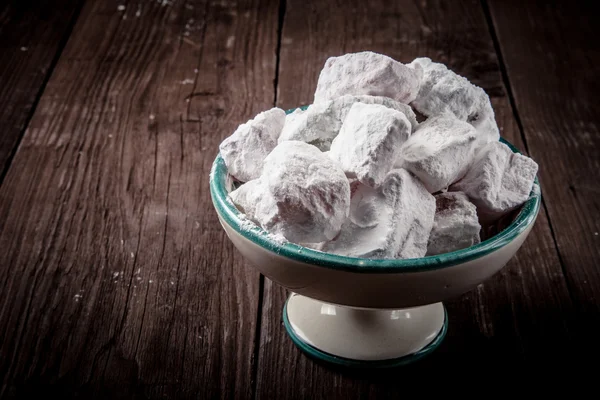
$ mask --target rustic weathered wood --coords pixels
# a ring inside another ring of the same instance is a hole
[[[66,41],[79,11],[81,0],[40,1],[24,0],[13,0],[3,2],[0,14],[0,85],[0,183],[33,110],[34,106],[38,100]]]
[[[509,365],[514,373],[534,366],[539,369],[553,368],[569,355],[572,306],[546,216],[542,210],[531,235],[515,257],[503,271],[473,291],[447,304],[450,321],[449,333],[442,347],[428,359],[399,371],[372,374],[340,372],[311,361],[297,350],[287,336],[281,322],[281,310],[288,293],[266,279],[265,285],[257,389],[257,398],[358,398],[390,395],[400,396],[411,381],[426,374],[443,375],[484,373],[501,365]],[[288,108],[311,102],[318,74],[328,56],[363,50],[371,50],[387,54],[401,61],[407,62],[418,56],[427,56],[444,63],[482,87],[491,95],[502,135],[520,148],[524,148],[503,83],[492,39],[480,2],[467,0],[459,2],[387,2],[379,1],[357,2],[321,2],[289,1],[287,5],[282,35],[278,84],[278,106]]]
[[[17,133],[0,135],[0,152],[11,147],[28,121],[32,104],[39,103],[0,191],[0,397],[42,396],[124,398],[249,398],[362,398],[399,397],[411,384],[425,377],[460,375],[457,385],[501,367],[512,380],[531,371],[576,369],[579,365],[565,361],[597,355],[592,337],[599,322],[598,223],[598,106],[595,98],[598,54],[591,12],[578,4],[547,7],[492,2],[490,9],[476,1],[392,2],[256,2],[248,4],[170,0],[142,2],[87,2],[49,82],[35,68],[36,61],[48,71],[75,8],[15,2],[0,11],[0,37],[3,47],[0,84],[0,124]],[[287,293],[267,280],[261,307],[259,277],[227,240],[210,205],[207,174],[220,140],[252,115],[271,106],[274,98],[282,108],[310,103],[320,68],[328,56],[366,49],[385,53],[405,62],[421,54],[442,61],[490,92],[503,135],[538,160],[546,204],[528,241],[503,271],[470,293],[448,304],[450,331],[442,347],[428,359],[400,371],[372,372],[337,371],[308,359],[293,346],[281,324],[281,309]],[[514,96],[507,96],[494,43],[496,33],[505,64],[504,76]],[[278,14],[285,15],[276,76]],[[13,39],[43,43],[20,54]],[[45,86],[44,96],[35,96]]]
[[[600,104],[597,97],[600,92],[600,47],[597,39],[600,35],[600,28],[592,4],[578,1],[560,2],[550,5],[531,2],[490,1],[490,10],[524,136],[530,153],[539,163],[543,194],[568,285],[578,312],[580,339],[577,344],[585,347],[581,357],[592,359],[600,354],[600,346],[596,333],[600,323],[600,187]]]
[[[117,9],[118,2],[87,2],[41,99],[0,191],[0,366],[1,396],[50,395],[113,398],[249,398],[252,394],[252,370],[260,275],[245,265],[220,227],[209,196],[208,173],[220,142],[238,125],[273,103],[278,4],[250,2],[244,3],[173,1],[130,2],[123,11]]]

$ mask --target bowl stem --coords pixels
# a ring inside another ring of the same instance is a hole
[[[363,309],[329,304],[304,296],[292,293],[284,305],[283,316],[286,329],[293,342],[303,351],[312,357],[328,362],[348,367],[395,367],[415,361],[430,353],[441,344],[447,330],[447,320],[445,308],[442,303],[437,303],[418,307],[395,310],[383,309]]]

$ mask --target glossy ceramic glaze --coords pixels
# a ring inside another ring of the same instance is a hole
[[[390,365],[403,364],[408,355],[421,356],[440,343],[444,324],[443,309],[439,303],[467,292],[500,270],[517,251],[530,232],[539,212],[541,196],[537,179],[530,197],[512,223],[497,235],[469,248],[441,255],[414,259],[363,259],[324,253],[287,242],[281,243],[259,227],[246,220],[228,198],[233,182],[222,159],[218,155],[211,171],[210,184],[212,199],[220,221],[229,238],[240,252],[265,276],[300,296],[291,297],[287,305],[286,328],[297,345],[314,356],[334,362],[349,364],[351,360],[358,362],[390,361]],[[404,309],[425,306],[408,313],[420,318],[401,318],[407,315]],[[334,310],[336,318],[322,310]],[[516,148],[505,141],[515,153]]]
[[[328,354],[348,360],[367,361],[399,360],[409,355],[417,353],[428,347],[430,352],[440,343],[445,333],[445,310],[441,302],[420,307],[397,310],[376,310],[337,306],[325,303],[300,295],[292,294],[287,301],[284,313],[286,328],[297,345],[304,350]]]
[[[230,225],[220,217],[221,223],[231,241],[236,247],[260,272],[273,281],[296,293],[326,302],[341,305],[370,308],[389,308],[393,309],[417,306],[439,302],[455,297],[470,290],[502,268],[522,244],[529,233],[532,225],[528,226],[510,242],[500,248],[468,261],[445,267],[417,269],[399,267],[395,270],[391,269],[375,269],[355,270],[341,269],[319,265],[317,261],[311,263],[291,258],[274,250],[269,250],[249,239]],[[299,249],[299,254],[309,249]]]

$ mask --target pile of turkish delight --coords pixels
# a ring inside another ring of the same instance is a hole
[[[538,166],[532,159],[514,152],[499,140],[499,132],[489,98],[483,89],[429,58],[418,58],[406,65],[371,51],[328,58],[319,77],[313,103],[306,110],[298,109],[289,114],[278,108],[263,112],[242,125],[220,145],[220,153],[231,175],[243,184],[230,193],[230,199],[247,218],[270,233],[306,247],[340,255],[367,258],[415,258],[458,250],[480,243],[481,224],[488,224],[517,209],[529,198]]]

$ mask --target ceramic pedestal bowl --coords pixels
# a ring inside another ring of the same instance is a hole
[[[346,366],[367,367],[394,367],[414,361],[432,352],[444,338],[448,323],[443,301],[456,297],[470,290],[500,270],[518,250],[532,229],[540,207],[541,197],[537,180],[530,197],[506,228],[492,237],[466,249],[440,255],[414,259],[364,259],[328,254],[290,243],[281,243],[259,227],[248,223],[227,197],[234,184],[222,159],[219,155],[213,163],[210,182],[211,196],[220,221],[229,238],[240,252],[265,276],[291,292],[283,310],[283,319],[287,332],[296,345],[311,356],[329,362]]]

